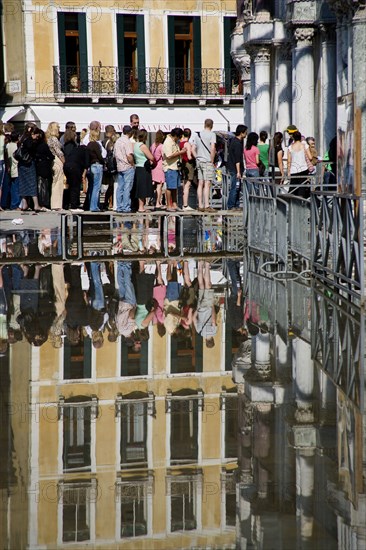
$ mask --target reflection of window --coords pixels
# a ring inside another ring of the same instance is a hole
[[[202,336],[195,331],[181,330],[171,337],[171,373],[202,372],[203,362],[203,341]]]
[[[227,472],[223,471],[221,475],[221,484],[222,498],[221,502],[225,503],[225,526],[236,526],[236,485],[235,472],[233,471]]]
[[[59,412],[60,419],[63,423],[63,470],[90,470],[91,464],[91,421],[97,417],[97,402],[96,398],[91,399],[83,397],[78,397],[65,401],[60,399]]]
[[[167,493],[170,497],[170,528],[171,532],[180,531],[188,531],[197,529],[198,519],[198,512],[197,508],[198,502],[198,489],[202,479],[201,475],[197,473],[190,474],[184,475],[172,475],[168,477],[167,484]]]
[[[148,534],[148,498],[152,495],[153,481],[152,474],[145,478],[132,478],[125,481],[118,481],[117,484],[118,497],[120,502],[120,519],[121,523],[120,534],[121,538],[128,537],[136,537]]]
[[[91,481],[70,483],[60,483],[59,487],[60,495],[60,502],[62,505],[62,542],[77,542],[86,541],[91,539],[91,535],[90,531],[91,525],[90,517],[91,513],[91,501],[95,502],[96,486],[96,480]]]
[[[89,337],[82,336],[81,341],[75,345],[71,345],[67,338],[64,343],[64,379],[82,379],[91,377],[91,341]]]
[[[145,340],[138,344],[130,345],[123,337],[121,340],[121,376],[142,376],[148,374],[148,352],[149,340]]]
[[[170,456],[172,462],[189,462],[198,460],[198,412],[203,406],[203,399],[202,392],[196,393],[189,393],[185,389],[173,395],[168,393],[166,404],[166,412],[171,414]]]
[[[147,464],[147,437],[148,415],[154,415],[154,397],[152,393],[146,394],[139,392],[135,392],[125,397],[118,396],[116,402],[116,413],[121,419],[121,442],[120,447],[121,465],[125,466],[129,464],[133,465],[138,464]]]
[[[225,431],[224,435],[225,445],[225,458],[236,458],[238,455],[238,399],[236,393],[223,393],[220,398],[220,406],[224,413]]]

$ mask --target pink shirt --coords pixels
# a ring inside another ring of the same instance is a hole
[[[260,154],[259,148],[253,145],[252,146],[250,150],[244,149],[244,155],[246,167],[248,169],[257,169],[258,167],[257,163],[256,162],[256,155]]]
[[[156,167],[152,169],[152,181],[159,183],[165,183],[165,174],[163,170],[163,144],[156,145],[155,143],[151,145],[150,150],[154,157],[154,158],[157,163]]]

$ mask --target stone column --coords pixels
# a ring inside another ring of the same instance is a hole
[[[322,41],[321,46],[322,55],[321,56],[322,63],[321,72],[321,91],[320,102],[321,108],[318,131],[319,136],[317,149],[323,155],[328,150],[330,142],[336,134],[337,112],[336,92],[337,80],[336,76],[337,72],[336,61],[336,38],[334,26],[329,26],[321,25],[320,28]]]
[[[295,124],[304,136],[314,135],[314,64],[312,40],[314,35],[314,27],[299,27],[295,29],[294,36],[297,45],[293,51],[292,104],[292,124]]]
[[[269,48],[263,47],[251,47],[249,52],[251,59],[251,126],[250,130],[258,133],[263,130],[270,132],[271,121],[270,84],[270,52]]]
[[[297,408],[295,412],[295,417],[298,422],[313,422],[313,400],[314,378],[314,368],[311,356],[311,345],[299,338],[298,338],[293,341],[293,346],[292,350],[293,354],[293,376],[295,383],[295,396]]]
[[[355,98],[355,111],[360,110],[361,122],[361,141],[360,148],[361,164],[360,168],[361,172],[362,191],[365,192],[366,186],[366,111],[365,107],[366,103],[366,18],[366,6],[364,2],[356,11],[352,21],[353,39],[352,49],[353,59],[353,77],[352,81]]]
[[[276,86],[277,96],[275,106],[277,106],[277,111],[272,118],[275,127],[272,130],[272,134],[276,131],[282,131],[291,123],[292,115],[292,99],[291,76],[291,59],[292,55],[290,43],[280,44],[276,47],[277,64]]]

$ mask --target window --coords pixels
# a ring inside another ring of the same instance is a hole
[[[79,542],[91,540],[91,502],[95,502],[96,486],[96,480],[84,482],[75,482],[65,484],[61,482],[59,485],[60,499],[62,506],[62,542]]]
[[[60,419],[63,423],[63,470],[91,470],[91,423],[97,416],[98,407],[96,398],[87,398],[79,396],[65,401],[61,398],[59,406],[59,415]]]
[[[135,392],[125,397],[118,396],[116,402],[116,413],[121,419],[120,457],[121,466],[146,466],[148,461],[147,450],[148,415],[155,415],[154,396],[152,393],[146,394],[139,392]]]
[[[221,479],[222,501],[225,505],[225,525],[228,526],[235,527],[236,523],[236,484],[235,471],[223,471],[221,475]]]
[[[148,524],[149,508],[148,503],[153,491],[153,476],[149,474],[145,477],[131,478],[117,482],[117,491],[120,504],[120,534],[121,538],[144,536],[148,534]]]
[[[224,419],[225,432],[224,436],[225,446],[225,458],[237,458],[238,454],[238,398],[236,393],[232,392],[233,393],[223,393],[220,398],[220,406],[224,413]]]
[[[168,16],[168,36],[169,58],[169,92],[176,94],[195,94],[200,92],[201,88],[201,25],[199,17],[177,16]]]
[[[189,531],[197,529],[198,523],[198,508],[200,488],[202,481],[202,474],[199,472],[189,472],[176,475],[169,475],[167,481],[167,493],[170,497],[170,528],[171,532],[182,531]]]
[[[62,92],[76,93],[82,91],[86,92],[88,89],[87,47],[86,28],[86,13],[65,12],[67,13],[58,12],[57,16],[58,28],[59,56],[59,75],[60,81],[54,89],[61,89]]]
[[[144,23],[144,15],[117,14],[117,41],[118,55],[119,77],[119,93],[146,93],[146,87],[145,44]]]
[[[194,462],[198,461],[198,411],[203,408],[203,394],[200,389],[197,393],[187,390],[183,390],[173,395],[168,393],[166,404],[166,412],[171,414],[170,455],[171,463]]]

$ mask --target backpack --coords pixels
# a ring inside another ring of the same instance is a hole
[[[117,173],[117,165],[116,160],[114,156],[114,152],[113,149],[107,149],[107,155],[105,161],[105,168],[107,173],[111,175]]]

